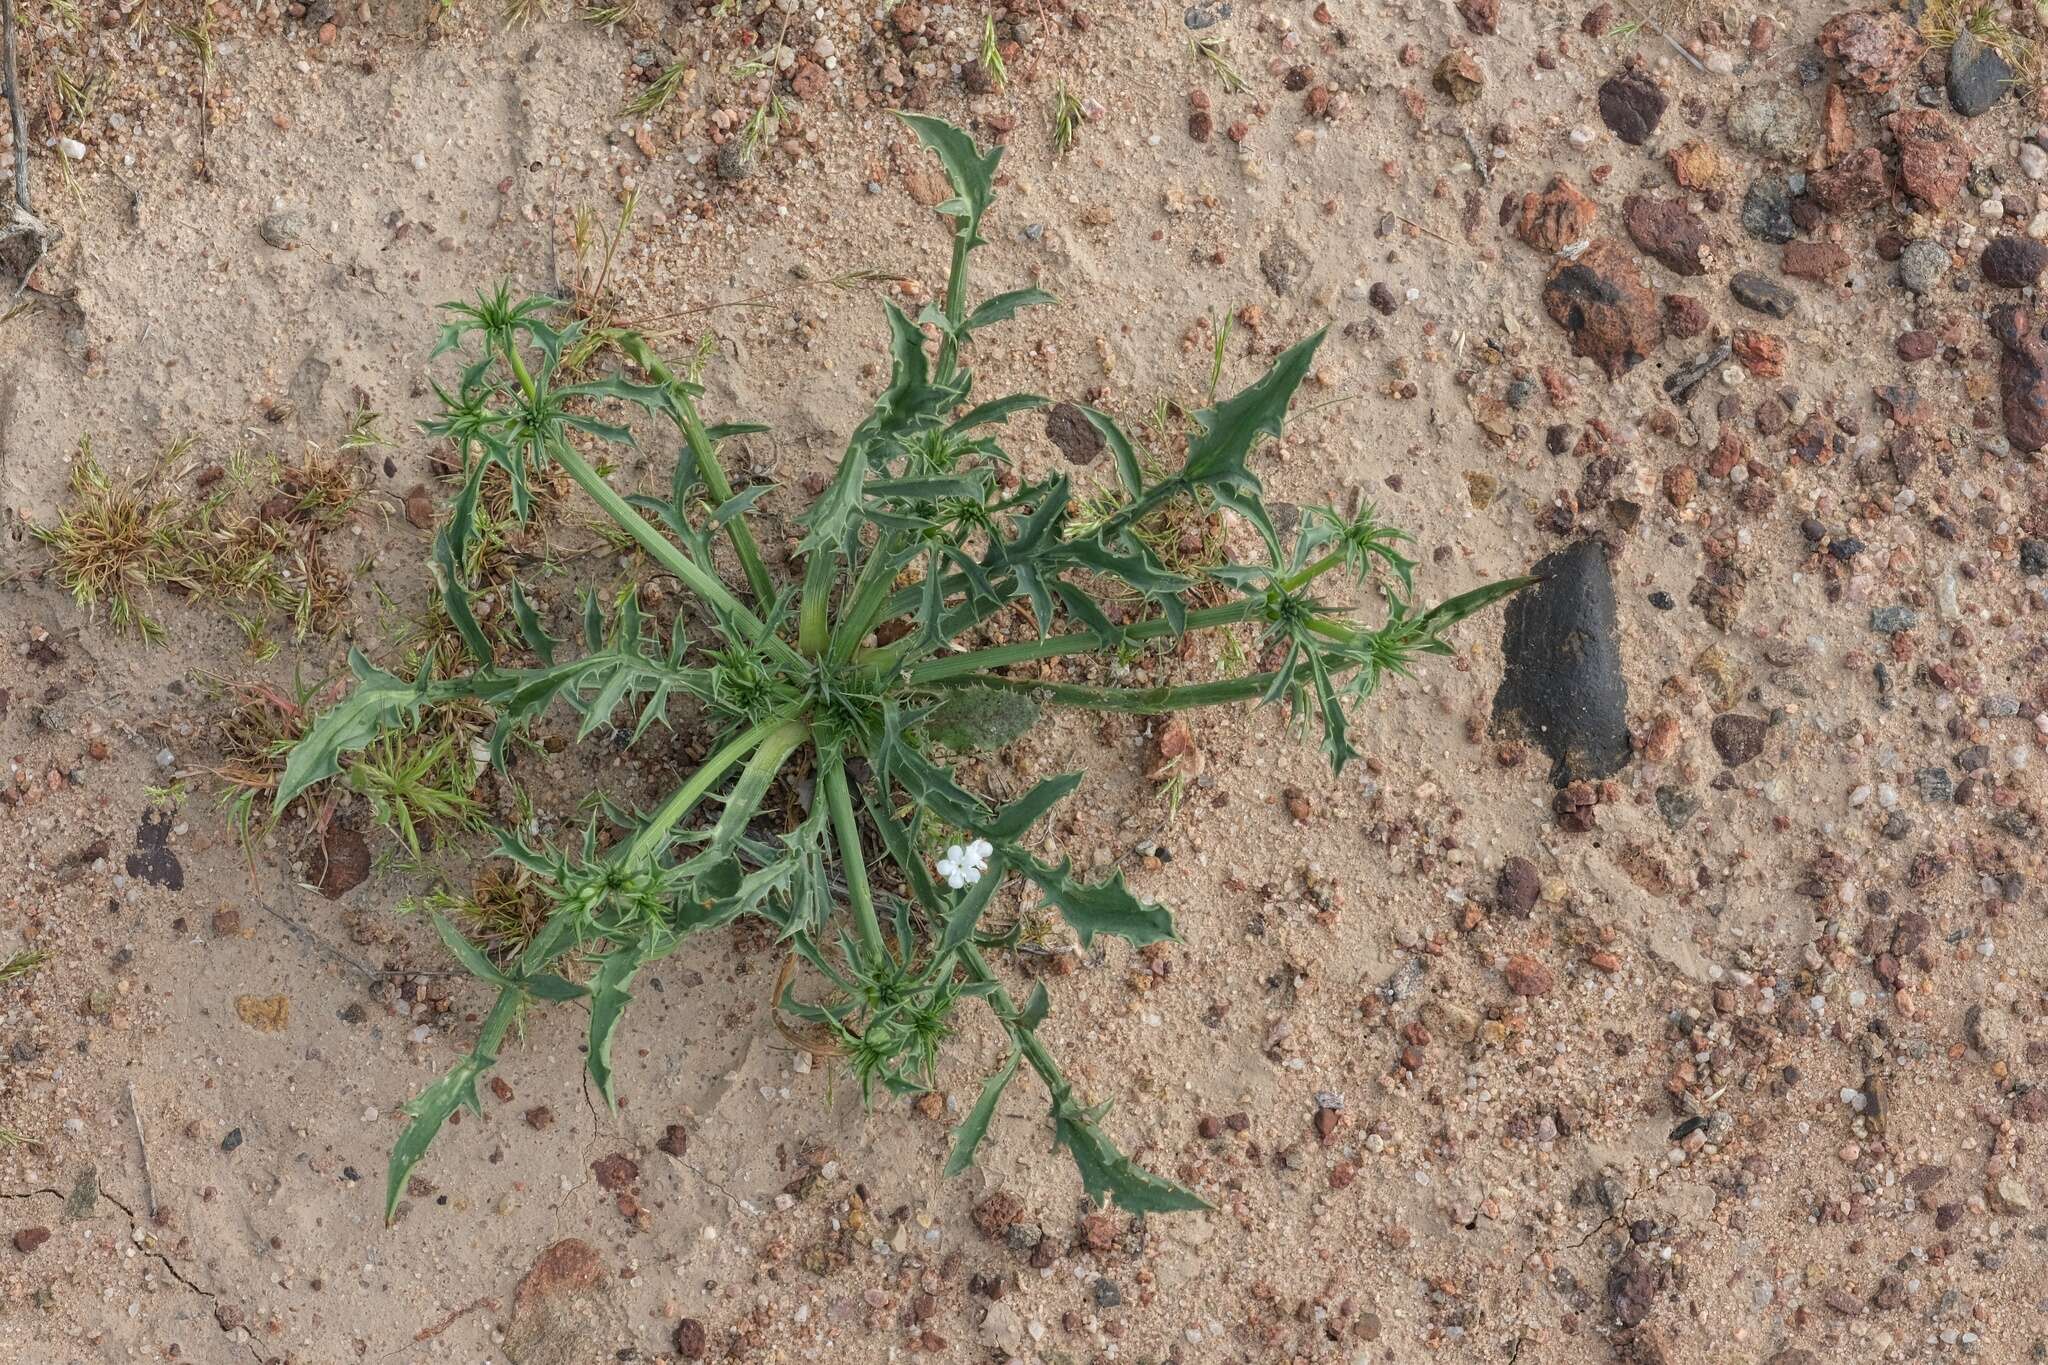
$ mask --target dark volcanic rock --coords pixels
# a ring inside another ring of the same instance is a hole
[[[1666,97],[1647,76],[1631,71],[1617,74],[1602,84],[1598,93],[1597,103],[1603,122],[1622,141],[1631,145],[1641,145],[1655,131],[1667,105]]]
[[[1752,238],[1772,244],[1792,242],[1798,230],[1791,214],[1791,195],[1784,181],[1774,177],[1762,177],[1753,182],[1745,194],[1740,211],[1740,220],[1743,228]]]
[[[1781,319],[1790,315],[1796,307],[1798,297],[1789,290],[1767,277],[1756,272],[1739,271],[1730,278],[1730,292],[1737,302],[1750,309]]]
[[[1596,360],[1610,378],[1617,378],[1644,359],[1664,338],[1656,298],[1643,281],[1634,257],[1621,243],[1610,238],[1598,238],[1574,261],[1559,261],[1543,287],[1543,302],[1547,315],[1570,334],[1573,353]]]
[[[184,888],[184,873],[179,857],[168,847],[173,825],[168,816],[154,810],[146,811],[137,830],[134,851],[127,855],[125,864],[128,875],[174,892]]]
[[[1100,456],[1105,447],[1105,439],[1076,404],[1061,402],[1053,405],[1048,411],[1046,419],[1046,435],[1070,462],[1079,465],[1088,465]]]
[[[2037,283],[2044,268],[2048,268],[2048,246],[2024,236],[2001,236],[1990,242],[1980,256],[1979,267],[1985,280],[1994,285],[2007,288],[2025,288]]]
[[[1984,43],[1966,25],[1960,27],[1949,54],[1946,84],[1951,107],[1961,116],[1973,118],[1988,112],[2012,87],[2014,73],[2011,65],[1998,51]]]
[[[2021,305],[2005,305],[1993,311],[1991,327],[2003,350],[1999,373],[2002,409],[2008,438],[2015,449],[2031,454],[2048,446],[2048,341],[2030,309]]]
[[[1704,257],[1712,244],[1705,224],[1682,202],[1638,195],[1627,198],[1624,203],[1624,224],[1632,240],[1644,251],[1681,276],[1696,276],[1706,273],[1707,267]]]
[[[1541,747],[1553,760],[1550,778],[1555,786],[1612,775],[1629,761],[1632,751],[1626,718],[1627,694],[1619,653],[1614,591],[1603,545],[1588,538],[1545,557],[1533,570],[1545,580],[1508,601],[1503,639],[1505,672],[1492,707],[1492,729],[1500,737],[1525,739]]]

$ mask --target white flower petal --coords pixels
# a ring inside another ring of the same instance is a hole
[[[965,851],[961,845],[955,844],[948,847],[946,856],[957,863],[965,860]]]
[[[967,846],[969,854],[976,860],[985,863],[993,852],[993,845],[984,839],[977,839]]]
[[[969,868],[963,874],[965,879],[968,884],[973,884],[978,883],[982,876],[982,870],[977,868]]]
[[[951,889],[960,890],[967,884],[965,876],[958,872],[948,872],[947,877],[948,884]]]

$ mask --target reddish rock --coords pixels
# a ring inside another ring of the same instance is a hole
[[[534,1263],[515,1290],[515,1310],[536,1300],[586,1291],[602,1283],[606,1274],[603,1262],[594,1248],[579,1239],[570,1238],[559,1241],[546,1249]]]
[[[1970,149],[1958,139],[1949,118],[1936,109],[1915,109],[1897,113],[1887,122],[1900,150],[1900,174],[1905,192],[1935,210],[1946,208],[1960,193],[1969,169]]]
[[[591,1168],[599,1186],[607,1192],[616,1192],[631,1186],[639,1177],[638,1163],[624,1153],[614,1153],[592,1162]]]
[[[1458,104],[1469,103],[1477,99],[1484,87],[1485,75],[1472,54],[1462,49],[1457,49],[1446,55],[1440,62],[1433,76],[1434,87]]]
[[[1933,333],[1922,330],[1913,330],[1901,334],[1895,341],[1895,351],[1899,358],[1910,363],[1927,359],[1934,355],[1938,347],[1938,340]]]
[[[1666,333],[1675,339],[1688,340],[1701,335],[1709,328],[1711,321],[1706,309],[1697,298],[1682,294],[1670,294],[1663,298]]]
[[[1664,336],[1656,297],[1644,283],[1635,260],[1627,248],[1613,238],[1596,238],[1576,261],[1560,261],[1551,272],[1542,291],[1546,315],[1570,334],[1572,351],[1599,364],[1611,380],[1630,370],[1660,344]]]
[[[1840,158],[1854,147],[1854,133],[1850,124],[1846,99],[1839,85],[1830,83],[1825,94],[1822,117],[1823,143],[1823,157],[1831,162]]]
[[[708,1353],[708,1334],[703,1322],[693,1318],[684,1318],[679,1321],[672,1334],[672,1345],[678,1357],[683,1360],[694,1361],[705,1359]]]
[[[2004,305],[1992,312],[1991,327],[2003,350],[1999,374],[2002,410],[2008,439],[2016,450],[2031,454],[2048,447],[2048,339],[2037,325],[2033,311],[2024,305]]]
[[[1735,357],[1749,371],[1761,378],[1781,378],[1784,372],[1785,347],[1782,341],[1770,335],[1745,328],[1736,330],[1731,339],[1731,344]]]
[[[1521,198],[1515,232],[1523,242],[1542,252],[1553,253],[1588,236],[1597,212],[1596,205],[1565,178],[1560,176],[1552,179],[1547,189],[1540,194],[1526,193]]]
[[[13,1245],[18,1252],[24,1255],[31,1254],[50,1239],[51,1233],[48,1227],[36,1226],[19,1229],[13,1236]]]
[[[1624,225],[1637,246],[1680,276],[1696,276],[1706,273],[1708,266],[1705,258],[1712,245],[1705,225],[1683,202],[1631,195],[1624,203]]]
[[[1527,998],[1540,997],[1548,994],[1555,987],[1555,974],[1539,961],[1525,954],[1512,955],[1505,967],[1504,975],[1507,986],[1514,995]]]
[[[1500,14],[1500,0],[1459,0],[1457,8],[1468,30],[1477,35],[1491,35],[1497,32]]]
[[[1874,147],[1865,147],[1838,160],[1827,168],[1809,176],[1807,194],[1818,206],[1830,212],[1876,207],[1889,199],[1889,188],[1883,155]]]
[[[1788,276],[1815,281],[1832,282],[1848,271],[1852,263],[1848,254],[1833,244],[1821,242],[1794,242],[1786,245],[1783,251],[1782,272]]]
[[[1850,93],[1869,95],[1887,94],[1900,80],[1909,76],[1926,46],[1920,34],[1901,14],[1889,10],[1848,11],[1834,16],[1821,29],[1815,40],[1822,54],[1839,64],[1843,83]]]

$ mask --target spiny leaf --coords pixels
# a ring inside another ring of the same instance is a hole
[[[1016,1073],[1021,1055],[1020,1050],[1013,1047],[1004,1065],[984,1083],[978,1099],[966,1119],[956,1132],[955,1142],[944,1169],[947,1177],[959,1175],[972,1164],[976,1151],[987,1132],[1002,1094]]]
[[[978,227],[993,198],[995,172],[1004,150],[998,145],[983,153],[967,133],[940,118],[916,113],[898,113],[925,146],[939,156],[954,190],[953,197],[935,206],[937,212],[956,218],[956,230],[972,248],[983,244]]]
[[[591,991],[587,1069],[610,1111],[616,1112],[612,1050],[614,1033],[625,1008],[632,1000],[627,988],[645,958],[646,940],[621,943],[603,957]]]
[[[1083,946],[1091,945],[1097,933],[1111,933],[1137,946],[1176,939],[1171,913],[1161,906],[1140,901],[1127,889],[1120,869],[1101,882],[1088,885],[1074,877],[1071,859],[1063,859],[1056,865],[1046,863],[1013,846],[1007,850],[1017,862],[1021,873],[1038,886],[1076,933]]]
[[[1262,438],[1280,436],[1293,394],[1307,374],[1327,329],[1320,331],[1282,353],[1263,376],[1227,400],[1192,414],[1199,433],[1190,441],[1187,459],[1179,477],[1192,486],[1259,487],[1246,462]]]
[[[394,725],[415,715],[429,697],[424,670],[419,681],[411,684],[372,665],[359,650],[351,649],[349,661],[357,683],[346,696],[318,717],[309,731],[292,747],[273,799],[273,810],[280,812],[308,788],[339,773],[342,755],[361,750]]]
[[[1055,1140],[1072,1155],[1088,1196],[1099,1205],[1113,1199],[1118,1207],[1130,1213],[1145,1214],[1206,1210],[1210,1205],[1181,1184],[1148,1171],[1120,1151],[1098,1124],[1101,1111],[1084,1111],[1068,1097],[1060,1097],[1054,1109]]]

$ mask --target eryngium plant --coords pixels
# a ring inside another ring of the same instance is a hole
[[[957,1132],[947,1172],[969,1165],[1006,1087],[1026,1064],[1048,1091],[1053,1140],[1072,1155],[1088,1195],[1146,1213],[1205,1207],[1197,1195],[1122,1154],[1101,1125],[1106,1107],[1083,1104],[1038,1035],[1049,1005],[1042,983],[1018,1004],[987,959],[1017,939],[983,920],[1001,887],[1021,879],[1087,943],[1106,933],[1140,946],[1176,936],[1168,910],[1134,896],[1119,873],[1093,883],[1032,851],[1028,833],[1081,779],[1067,773],[997,806],[961,783],[941,740],[963,709],[1018,695],[1075,707],[1151,714],[1222,702],[1284,700],[1316,717],[1333,768],[1351,758],[1344,705],[1424,654],[1449,654],[1444,630],[1527,580],[1503,581],[1416,612],[1402,534],[1365,515],[1310,509],[1284,544],[1248,458],[1278,434],[1322,335],[1290,347],[1256,383],[1194,416],[1184,465],[1161,480],[1110,416],[1083,408],[1114,457],[1121,505],[1087,523],[1069,515],[1073,493],[1064,474],[1004,489],[1000,425],[1047,400],[1019,394],[968,405],[975,383],[961,360],[976,332],[1050,299],[1030,287],[969,304],[968,280],[1000,156],[939,119],[905,116],[951,177],[952,262],[944,303],[913,317],[890,305],[892,379],[854,432],[834,478],[802,519],[800,583],[777,584],[748,526],[761,485],[735,494],[717,457],[724,428],[706,427],[687,383],[630,331],[605,334],[639,376],[571,382],[563,353],[595,340],[546,298],[514,303],[504,290],[453,306],[438,349],[469,357],[428,432],[454,443],[467,476],[433,556],[443,603],[475,661],[466,676],[404,680],[353,654],[354,687],[293,750],[275,797],[279,809],[339,770],[344,757],[429,706],[473,702],[495,714],[491,761],[556,702],[579,714],[581,739],[625,716],[634,741],[685,699],[718,730],[711,756],[652,811],[604,810],[570,847],[534,844],[521,829],[498,832],[501,853],[527,871],[548,901],[546,924],[507,966],[491,960],[441,915],[433,921],[452,954],[499,993],[470,1054],[415,1100],[388,1169],[387,1216],[440,1127],[459,1103],[478,1108],[476,1084],[531,1001],[582,1002],[588,1011],[588,1075],[611,1103],[614,1037],[636,973],[697,933],[750,915],[766,920],[816,982],[805,1000],[786,965],[773,1000],[781,1022],[841,1054],[864,1091],[925,1092],[962,1003],[982,1001],[1011,1046]],[[465,576],[482,479],[502,470],[515,517],[529,514],[532,479],[552,468],[582,489],[708,616],[709,640],[690,641],[680,614],[662,631],[629,588],[608,605],[586,594],[579,649],[552,638],[516,583],[505,589],[523,648],[514,659],[479,623]],[[1013,679],[1000,670],[1060,656],[1093,655],[1241,623],[1259,625],[1272,670],[1215,682],[1137,689]],[[1211,571],[1228,600],[1194,609],[1191,579],[1166,571],[1135,531],[1171,500],[1191,495],[1232,510],[1255,530],[1264,556]],[[667,498],[620,495],[593,466],[582,447],[631,443],[629,428],[601,415],[623,404],[673,422],[684,442]],[[1384,573],[1388,613],[1371,629],[1317,592],[1332,575],[1355,587]],[[970,650],[954,645],[1017,601],[1037,620],[1036,639]],[[788,827],[761,827],[776,782],[808,777],[808,813]],[[1108,579],[1141,605],[1133,624],[1115,625],[1097,604]],[[721,537],[744,583],[728,583],[715,565]],[[935,869],[923,851],[956,840]]]

